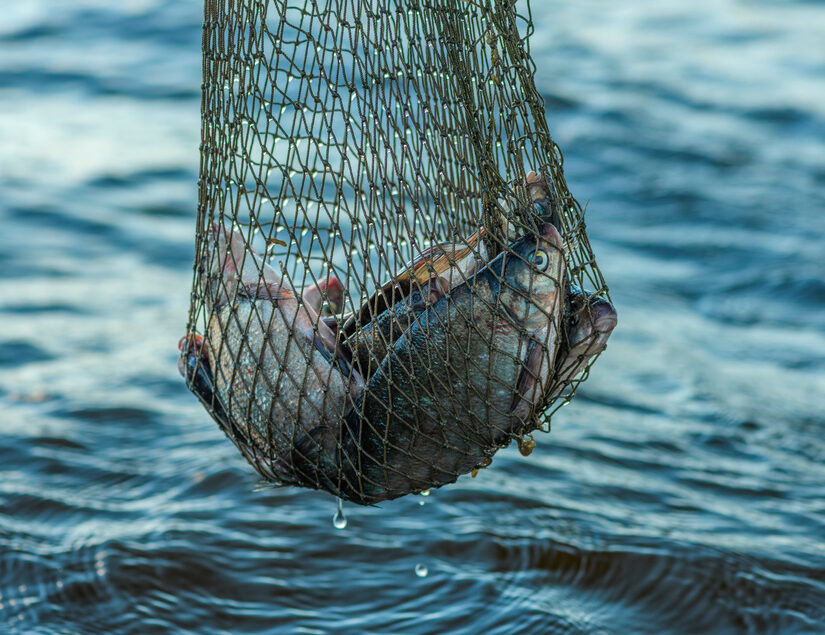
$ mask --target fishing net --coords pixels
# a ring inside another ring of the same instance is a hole
[[[181,341],[180,368],[190,388],[261,476],[272,482],[322,489],[357,503],[369,504],[442,485],[489,464],[495,452],[515,439],[529,452],[534,429],[548,430],[552,412],[570,398],[616,323],[585,232],[583,213],[564,181],[561,153],[548,132],[543,98],[536,90],[528,40],[533,30],[530,8],[501,0],[206,0],[203,36],[202,137],[194,280],[187,334]]]

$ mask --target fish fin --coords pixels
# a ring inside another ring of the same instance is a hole
[[[352,365],[352,356],[348,349],[336,346],[335,350],[331,351],[321,337],[314,333],[311,340],[315,348],[327,362],[337,367],[344,377],[350,377],[356,372]]]
[[[320,319],[333,333],[333,334],[337,333],[340,326],[339,321],[336,316],[329,316],[323,315]]]
[[[319,425],[307,431],[299,428],[295,431],[295,435],[289,455],[289,463],[296,478],[302,485],[337,493],[338,487],[337,481],[340,477],[336,462],[338,452],[337,448],[329,452],[324,451],[324,436],[328,442],[332,431],[327,425]]]
[[[356,330],[371,322],[385,311],[393,306],[395,302],[407,295],[409,287],[409,278],[399,286],[393,281],[388,282],[374,292],[361,306],[355,313],[352,318],[346,321],[343,329],[344,337],[347,338],[354,334]]]
[[[269,300],[273,302],[295,298],[294,293],[289,289],[279,284],[261,281],[244,285],[239,290],[239,295],[252,300]]]
[[[526,423],[531,414],[544,400],[544,391],[546,390],[549,377],[545,377],[550,369],[544,369],[545,345],[535,337],[531,337],[528,346],[522,369],[517,383],[517,387],[510,406],[510,412],[519,418],[522,422]],[[539,333],[544,333],[545,329],[540,329]]]

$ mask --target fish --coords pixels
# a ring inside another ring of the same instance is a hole
[[[480,239],[484,233],[482,228],[465,241],[443,242],[432,246],[425,250],[390,281],[378,288],[367,301],[362,304],[356,315],[348,316],[341,329],[344,344],[352,353],[361,375],[367,379],[396,341],[411,325],[418,315],[440,299],[450,289],[465,281],[483,266],[487,259],[486,249]]]
[[[571,286],[568,292],[568,307],[564,323],[563,336],[560,342],[559,351],[554,369],[553,387],[548,392],[548,401],[556,398],[582,371],[594,358],[605,350],[609,338],[618,323],[617,311],[611,302],[605,298],[595,294],[584,292],[577,288]]]
[[[325,317],[337,315],[344,307],[345,296],[343,284],[337,276],[330,274],[320,278],[316,282],[309,286],[304,288],[301,294],[302,301],[320,315]]]
[[[340,460],[343,476],[342,496],[361,504],[371,504],[456,481],[458,476],[488,463],[493,454],[522,430],[527,423],[518,409],[525,362],[538,366],[530,371],[537,375],[543,365],[553,365],[563,307],[566,270],[561,237],[553,224],[546,223],[534,234],[524,236],[466,280],[452,288],[420,314],[397,341],[369,379],[344,421]]]
[[[486,264],[488,256],[484,241],[486,234],[483,226],[466,239],[441,242],[426,249],[391,280],[379,287],[355,314],[343,322],[342,334],[356,361],[363,377],[367,379],[395,342],[411,324],[414,319],[448,290],[465,281]],[[526,176],[522,184],[533,204],[535,216],[559,227],[559,217],[547,179],[531,171]]]
[[[179,367],[188,383],[250,463],[267,481],[324,489],[359,504],[372,504],[454,481],[459,475],[487,465],[495,451],[529,428],[531,418],[548,394],[574,377],[603,346],[599,328],[608,329],[609,313],[594,299],[590,332],[570,319],[574,333],[564,333],[562,321],[566,276],[562,237],[551,220],[559,222],[546,180],[532,173],[524,180],[540,221],[537,232],[521,238],[488,263],[482,228],[467,239],[431,246],[348,317],[337,315],[345,301],[341,280],[330,274],[299,293],[236,233],[212,225],[212,238],[202,260],[201,290],[209,313],[206,337],[191,332],[181,340]],[[559,367],[558,356],[573,360]]]
[[[532,203],[534,215],[542,222],[551,223],[558,229],[562,228],[560,211],[552,191],[552,187],[546,176],[540,175],[531,170],[525,177],[523,186],[524,186]]]
[[[181,338],[178,345],[181,354],[178,360],[178,368],[181,375],[185,378],[190,389],[201,401],[227,436],[236,446],[247,460],[265,479],[272,481],[280,481],[288,477],[290,471],[270,461],[261,449],[251,441],[234,420],[226,411],[221,401],[215,393],[215,385],[208,345],[200,334],[190,333]]]
[[[338,346],[336,336],[310,304],[302,302],[291,286],[250,247],[244,246],[243,235],[213,226],[211,244],[215,252],[205,254],[210,265],[203,286],[209,317],[206,335],[201,342],[191,339],[182,345],[181,366],[191,388],[221,405],[215,418],[262,476],[278,483],[320,488],[330,488],[328,474],[337,470],[332,461],[336,455],[340,421],[365,384],[345,351]]]

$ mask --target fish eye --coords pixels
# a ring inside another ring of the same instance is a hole
[[[537,248],[530,256],[529,260],[537,270],[542,271],[546,270],[549,264],[550,259],[547,253],[543,250]]]

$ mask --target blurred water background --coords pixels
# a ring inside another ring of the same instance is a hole
[[[202,6],[199,0],[77,0],[4,2],[0,41],[0,632],[526,632],[825,632],[825,36],[825,3],[729,0],[535,3],[533,51],[554,137],[563,150],[570,189],[586,206],[590,237],[619,311],[620,325],[589,378],[527,459],[511,448],[497,455],[493,468],[424,497],[410,497],[369,509],[345,504],[346,529],[333,528],[334,498],[312,491],[265,488],[184,385],[174,366],[189,300],[198,160]]]

